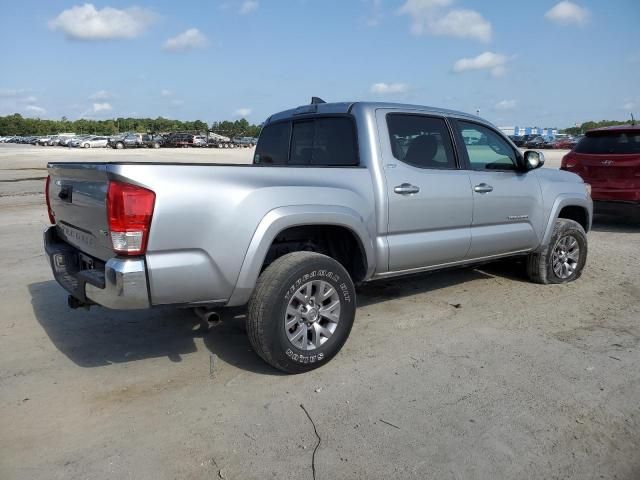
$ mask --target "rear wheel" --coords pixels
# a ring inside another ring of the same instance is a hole
[[[115,148],[118,149],[122,149],[124,148],[124,144],[122,142],[118,142],[115,144]]]
[[[160,148],[160,144],[158,142],[154,142],[156,143],[153,143],[153,148],[156,149]]]
[[[586,262],[588,245],[586,234],[582,226],[573,220],[563,219],[557,219],[550,241],[540,252],[530,254],[527,261],[527,272],[530,279],[534,282],[544,284],[554,284],[565,283],[575,280],[580,277]]]
[[[257,354],[274,367],[289,373],[301,373],[320,367],[336,355],[345,343],[353,324],[356,307],[355,290],[349,274],[340,263],[327,256],[312,252],[301,251],[288,254],[277,259],[261,274],[251,299],[246,324],[250,342]]]

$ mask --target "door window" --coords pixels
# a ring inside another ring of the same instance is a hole
[[[354,125],[352,120],[346,117],[337,117],[335,118],[318,118],[313,120],[294,122],[293,127],[289,165],[336,166],[353,166],[358,165],[358,156]]]
[[[387,114],[387,122],[393,155],[396,159],[415,167],[427,169],[455,169],[456,165],[450,135],[444,119],[420,115],[400,114]]]
[[[489,128],[470,122],[458,121],[457,126],[469,159],[470,168],[474,170],[516,170],[518,166],[518,162],[516,153],[506,140]]]
[[[287,164],[291,126],[290,122],[282,122],[268,125],[261,131],[260,138],[254,157],[254,164],[281,165]]]

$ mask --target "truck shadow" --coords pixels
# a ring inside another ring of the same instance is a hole
[[[598,215],[594,215],[593,220],[592,230],[596,232],[623,233],[640,233],[640,220],[627,216],[619,216],[599,214]]]
[[[181,362],[183,355],[192,354],[199,351],[195,339],[201,337],[206,348],[224,362],[244,370],[267,375],[281,375],[282,373],[266,364],[252,349],[244,325],[246,312],[240,309],[221,310],[220,314],[223,321],[219,326],[203,331],[199,320],[189,309],[161,308],[146,310],[117,311],[93,306],[90,311],[83,309],[71,310],[66,303],[67,294],[54,280],[32,283],[28,286],[33,311],[37,320],[57,349],[77,365],[84,368],[92,368],[153,358],[167,357],[174,362]],[[483,265],[480,269],[456,269],[434,273],[417,274],[397,279],[377,281],[358,287],[358,306],[364,306],[399,299],[418,293],[425,293],[454,285],[497,276],[525,281],[517,263],[505,262]]]
[[[357,287],[358,306],[366,306],[386,301],[438,290],[444,288],[477,280],[486,279],[497,277],[509,279],[515,281],[527,281],[525,266],[521,260],[508,259],[489,263],[476,267],[460,267],[444,270],[414,274],[387,280],[379,280]]]
[[[100,367],[118,363],[132,362],[145,359],[166,357],[175,362],[183,361],[181,356],[197,352],[196,338],[203,338],[206,348],[222,360],[239,368],[258,373],[278,375],[278,371],[265,364],[251,349],[248,338],[241,327],[242,323],[236,319],[231,319],[221,326],[206,332],[201,331],[200,320],[188,309],[162,308],[146,310],[117,311],[93,306],[90,311],[84,309],[72,310],[66,304],[67,293],[53,280],[30,284],[28,288],[35,317],[57,349],[78,366],[86,368]]]

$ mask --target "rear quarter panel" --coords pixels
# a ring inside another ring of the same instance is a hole
[[[255,233],[269,212],[277,208],[296,206],[299,214],[282,226],[302,225],[316,222],[318,205],[347,209],[360,230],[368,232],[371,238],[375,238],[375,222],[373,192],[370,173],[366,168],[307,168],[205,165],[128,164],[110,166],[111,174],[151,189],[157,194],[147,251],[147,261],[152,300],[154,304],[213,302],[227,303],[234,289],[246,255]]]

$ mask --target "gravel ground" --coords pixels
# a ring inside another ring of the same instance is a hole
[[[359,289],[359,309],[351,337],[341,353],[325,367],[305,375],[285,376],[265,365],[251,350],[239,317],[227,313],[223,325],[205,334],[199,331],[196,319],[189,311],[170,309],[136,312],[68,310],[64,292],[54,281],[42,253],[41,233],[47,222],[42,191],[46,160],[124,158],[181,161],[250,161],[251,150],[85,151],[0,145],[0,306],[0,479],[212,479],[313,478],[312,461],[318,433],[321,440],[315,456],[316,478],[517,479],[640,479],[640,226],[621,218],[596,217],[586,270],[579,281],[563,286],[538,286],[525,281],[520,263],[508,262],[369,284]],[[546,166],[557,166],[561,153],[549,152]]]

